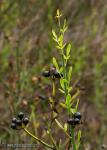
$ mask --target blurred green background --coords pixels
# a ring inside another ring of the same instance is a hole
[[[81,91],[80,102],[80,109],[83,114],[84,119],[82,128],[83,132],[83,141],[85,149],[90,150],[101,150],[102,145],[107,145],[107,40],[107,0],[52,0],[8,0],[0,0],[0,119],[1,117],[0,126],[0,140],[9,142],[14,141],[25,141],[21,139],[27,139],[32,140],[23,134],[21,138],[19,133],[15,133],[10,130],[10,120],[16,112],[23,109],[30,117],[32,124],[31,130],[38,134],[41,138],[44,133],[40,133],[41,129],[39,121],[43,112],[44,112],[48,104],[49,103],[37,100],[39,93],[46,94],[44,88],[50,92],[46,87],[42,87],[45,83],[49,86],[49,81],[42,80],[40,76],[44,68],[51,65],[53,56],[58,59],[59,56],[53,42],[51,34],[52,28],[56,28],[55,12],[59,8],[63,14],[63,18],[66,18],[68,23],[68,30],[64,40],[72,42],[71,62],[70,62],[73,67],[73,81],[78,80],[80,81],[80,85],[85,89]]]

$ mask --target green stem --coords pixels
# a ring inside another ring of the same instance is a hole
[[[58,18],[58,20],[59,30],[61,27],[60,18]]]
[[[63,55],[64,52],[62,52],[62,56],[63,68],[64,79],[66,79],[66,74],[65,61]],[[67,95],[67,86],[65,82],[64,86],[65,92],[65,99]]]
[[[55,121],[58,126],[59,128],[60,127],[60,128],[70,139],[70,135],[64,130],[63,126],[60,126],[59,127],[58,123],[59,122],[56,118]]]
[[[69,150],[71,146],[71,144],[72,142],[73,150],[76,150],[75,139],[74,130],[71,126],[69,127],[70,139],[68,149]],[[66,63],[63,56],[64,52],[64,49],[62,52],[63,68],[64,78],[65,79],[67,80],[67,72]],[[68,85],[67,83],[64,84],[65,92],[65,99],[68,93],[67,89]],[[69,113],[69,118],[70,116],[70,111]]]
[[[53,137],[50,131],[47,131],[47,133],[48,133],[51,140],[56,150],[58,150],[57,146],[54,139],[53,138]]]
[[[62,63],[63,67],[63,75],[65,80],[68,81],[67,72],[67,61],[69,60],[65,60],[64,55],[65,57],[65,53],[63,47],[61,47],[62,62],[63,64]],[[71,145],[72,143],[73,149],[74,150],[76,150],[75,138],[74,129],[74,127],[73,129],[70,125],[69,128],[70,139],[69,143],[68,150],[70,150]],[[65,82],[64,83],[65,98],[65,101],[67,96],[69,94],[68,90],[69,86],[69,83]],[[69,116],[70,119],[71,116],[69,110],[69,108],[67,108]],[[58,20],[59,24],[59,30],[61,28],[60,25],[60,20]],[[62,34],[62,33],[60,33],[62,36],[63,37],[64,37],[64,31],[63,34],[63,35]],[[58,44],[60,48],[60,41]],[[62,44],[63,46],[63,41]]]
[[[46,147],[51,149],[54,150],[54,148],[50,145],[46,143],[31,133],[25,128],[23,126],[24,131],[28,134],[33,138],[42,144]]]
[[[52,92],[53,96],[55,96],[55,91],[56,93],[55,88],[55,80],[53,78],[52,85],[52,89],[53,87]]]
[[[73,147],[73,150],[77,150],[76,149],[75,139],[74,128],[71,127],[71,138],[73,139],[71,139]]]

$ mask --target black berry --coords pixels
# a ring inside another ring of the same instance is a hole
[[[29,120],[26,116],[23,120],[23,124],[26,125],[28,124]]]
[[[76,125],[75,120],[74,118],[71,118],[67,120],[67,123],[71,125]]]
[[[19,126],[22,126],[22,121],[21,120],[17,120],[16,124]]]
[[[20,120],[21,119],[22,120],[24,116],[24,113],[23,112],[19,112],[18,116]]]
[[[54,74],[55,78],[59,78],[63,77],[63,76],[62,72],[60,75],[56,70]]]
[[[12,123],[16,123],[17,122],[17,118],[13,118],[12,121]]]
[[[50,77],[50,71],[45,71],[41,74],[45,77]]]
[[[77,118],[71,118],[67,120],[68,125],[69,123],[74,129],[75,127],[75,126],[79,124],[80,120]]]
[[[80,112],[76,112],[73,116],[73,118],[78,118],[80,121],[81,117],[82,117]]]
[[[12,119],[11,126],[12,129],[22,129],[23,125],[22,127],[23,124],[26,125],[28,124],[29,120],[27,117],[26,118],[23,112],[19,112],[21,113],[17,113],[19,114],[17,115],[19,119],[15,118],[15,117]]]
[[[79,124],[80,120],[77,118],[74,119],[75,124]]]
[[[15,123],[11,123],[11,128],[13,129],[17,129],[17,125]]]
[[[60,74],[56,71],[54,74],[55,78],[61,78]]]

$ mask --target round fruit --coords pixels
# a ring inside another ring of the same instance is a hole
[[[19,126],[22,126],[22,121],[21,120],[17,120],[16,124]]]
[[[75,124],[75,119],[73,118],[71,118],[67,120],[67,123],[71,125],[75,125],[76,123]]]
[[[23,112],[19,112],[18,117],[20,118],[18,119],[23,119],[24,115],[24,113]]]
[[[75,120],[75,124],[79,124],[80,120],[77,118],[73,119]]]
[[[17,122],[17,118],[13,118],[12,121],[12,123],[16,123]]]
[[[17,127],[15,123],[11,123],[11,127],[12,129],[16,129]]]
[[[23,120],[23,124],[26,125],[28,124],[29,120],[26,116]]]
[[[41,74],[45,77],[50,77],[50,71],[45,71]]]
[[[73,116],[73,118],[78,118],[80,121],[81,117],[82,117],[80,112],[76,112]]]
[[[57,78],[61,78],[60,74],[56,71],[54,74],[55,77]]]

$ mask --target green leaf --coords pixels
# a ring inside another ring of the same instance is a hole
[[[66,55],[69,56],[71,49],[71,44],[68,44],[66,51]]]
[[[63,55],[64,59],[67,61],[70,57],[70,56]]]
[[[66,43],[64,43],[62,47],[64,49],[66,45]]]
[[[79,99],[78,98],[75,108],[70,108],[70,112],[73,114],[77,112],[78,108]],[[73,102],[71,105],[72,107]]]
[[[65,32],[66,31],[68,27],[67,26],[67,22],[65,18],[64,20],[63,31]]]
[[[67,80],[65,79],[60,79],[60,84],[63,90],[65,89],[65,85],[67,82]]]
[[[53,64],[56,68],[59,73],[59,67],[57,61],[55,57],[53,57]]]
[[[72,86],[67,88],[68,89],[68,93],[70,93],[72,89]]]
[[[65,91],[59,88],[59,91],[64,94],[65,94]]]
[[[78,142],[80,142],[81,136],[81,130],[79,130],[78,133]]]
[[[77,112],[75,108],[70,108],[70,112],[73,114],[75,114]]]
[[[57,39],[57,35],[55,31],[55,30],[52,29],[52,33],[54,38]]]
[[[66,108],[66,104],[62,102],[59,103],[61,107]]]
[[[63,44],[63,35],[61,34],[58,39],[59,42],[62,47]]]
[[[57,39],[56,40],[53,36],[53,40],[56,42],[58,42]]]
[[[63,71],[63,67],[60,67],[59,72],[62,73]]]
[[[76,113],[78,109],[79,100],[78,98],[75,108],[76,108]]]
[[[64,59],[67,60],[67,56],[65,55],[63,55]]]
[[[66,19],[64,19],[64,23],[62,28],[59,30],[64,34],[65,33],[68,27],[67,26]]]
[[[60,50],[62,49],[62,47],[58,45],[55,47]]]
[[[68,111],[69,112],[70,112],[71,104],[71,95],[69,93],[66,97],[66,103]]]
[[[64,131],[66,132],[68,128],[67,123],[65,123],[64,126]]]
[[[68,73],[68,83],[70,83],[71,79],[72,71],[72,67],[70,67]]]
[[[62,129],[63,129],[63,127],[60,122],[56,119],[55,120],[58,126]]]
[[[81,131],[79,129],[78,134],[78,144],[76,146],[76,150],[80,150],[79,149],[81,138]]]

